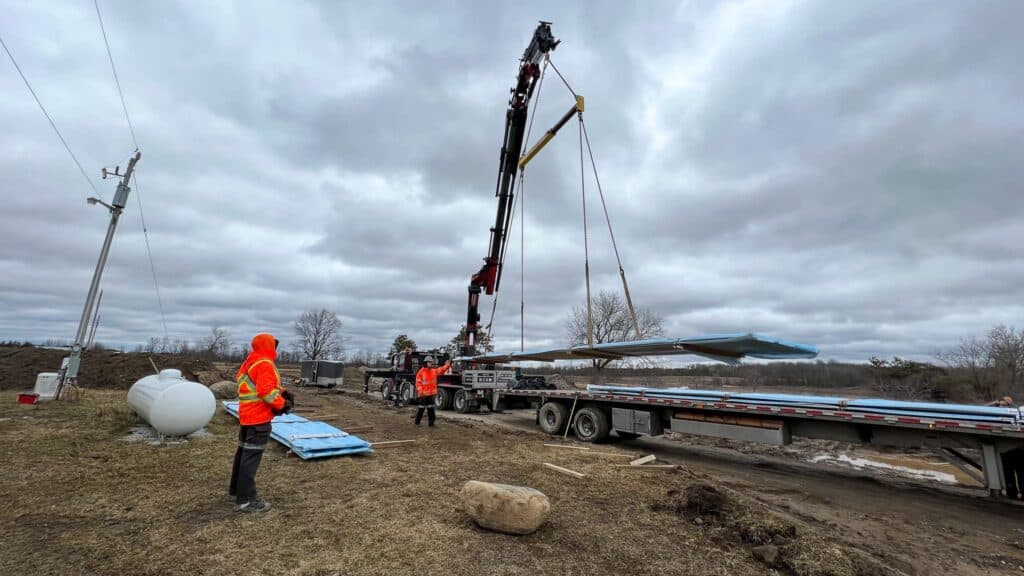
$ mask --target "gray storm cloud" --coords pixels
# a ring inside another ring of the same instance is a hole
[[[924,357],[999,323],[1024,325],[1021,199],[1024,73],[1018,64],[1024,43],[1015,27],[1024,15],[1020,2],[887,2],[559,3],[422,5],[418,3],[137,3],[111,0],[100,4],[140,146],[139,183],[171,338],[198,339],[218,324],[243,343],[258,329],[289,335],[291,322],[307,307],[328,307],[342,316],[350,348],[380,351],[400,332],[428,345],[445,343],[464,321],[466,284],[486,251],[505,108],[516,65],[537,20],[550,20],[561,43],[552,58],[587,101],[587,124],[635,301],[665,316],[667,333],[682,338],[708,332],[755,331],[820,345],[823,358],[862,360],[872,355]],[[8,61],[0,65],[0,169],[4,177],[0,264],[0,339],[71,338],[105,228],[106,214],[82,201],[91,193]],[[114,186],[97,178],[100,167],[124,162],[132,148],[92,5],[79,2],[19,3],[4,0],[0,33],[68,141],[106,197]],[[526,344],[562,344],[564,317],[584,296],[578,133],[571,123],[526,172]],[[99,340],[128,347],[163,333],[136,202],[133,198],[120,227],[107,273]],[[495,328],[500,346],[519,345],[520,230],[515,222]],[[587,180],[594,289],[618,289],[617,271],[592,180]],[[533,130],[534,139],[569,107],[572,98],[554,75],[547,74]]]

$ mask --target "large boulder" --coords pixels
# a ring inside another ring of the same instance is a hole
[[[198,370],[193,372],[197,380],[203,385],[210,386],[224,379],[220,372],[216,370]]]
[[[214,394],[217,399],[233,399],[237,398],[238,383],[230,381],[223,380],[209,386],[210,389]]]
[[[510,534],[529,534],[537,530],[545,521],[550,510],[549,500],[544,494],[533,488],[475,481],[467,481],[460,492],[464,511],[482,528]]]

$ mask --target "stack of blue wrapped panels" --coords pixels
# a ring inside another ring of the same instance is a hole
[[[587,390],[596,393],[709,402],[730,402],[780,407],[784,406],[809,409],[843,410],[853,412],[925,418],[1008,424],[1017,424],[1024,421],[1020,408],[900,401],[881,399],[848,399],[836,397],[757,393],[731,393],[718,391],[672,388],[664,389],[641,387],[629,387],[589,385]]]
[[[372,448],[370,443],[356,436],[347,433],[327,423],[309,420],[296,414],[281,414],[272,420],[271,438],[287,447],[302,459],[307,459],[372,452]],[[238,401],[224,401],[222,403],[227,412],[237,418],[238,414]]]

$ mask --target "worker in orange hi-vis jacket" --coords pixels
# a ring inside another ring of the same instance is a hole
[[[289,412],[293,404],[292,394],[281,385],[280,376],[275,364],[278,341],[270,334],[262,333],[255,336],[252,341],[252,350],[235,375],[238,385],[238,409],[240,428],[237,448],[234,460],[228,496],[235,500],[235,510],[241,512],[263,512],[270,509],[270,504],[259,499],[256,492],[255,477],[271,432],[271,422],[275,415]]]
[[[436,419],[435,404],[437,389],[437,377],[450,369],[451,365],[450,361],[438,368],[434,367],[435,361],[433,357],[429,356],[424,359],[424,366],[419,369],[416,376],[416,387],[418,408],[415,419],[415,424],[420,425],[425,409],[428,414],[428,426],[433,427]]]

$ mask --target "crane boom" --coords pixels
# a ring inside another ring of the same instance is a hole
[[[494,226],[490,230],[490,239],[488,253],[480,270],[472,276],[468,289],[468,302],[465,345],[461,351],[464,356],[475,356],[480,317],[478,305],[481,292],[491,295],[495,293],[500,282],[505,242],[512,212],[514,181],[523,147],[529,104],[540,74],[540,63],[548,52],[555,49],[559,42],[552,34],[549,22],[540,22],[521,60],[516,84],[512,89],[507,111],[503,143],[501,150],[496,188],[498,207]]]

